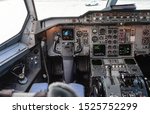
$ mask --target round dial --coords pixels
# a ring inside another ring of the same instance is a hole
[[[97,42],[98,41],[98,37],[97,36],[93,36],[92,39],[93,42]]]
[[[101,30],[100,28],[100,35],[105,35],[106,31],[103,27]]]
[[[108,39],[112,39],[112,36],[110,35],[108,35]]]
[[[113,33],[116,34],[119,32],[115,29],[114,31],[113,29]]]
[[[113,38],[116,39],[117,39],[117,35],[114,35]]]
[[[108,31],[108,34],[111,34],[112,32],[112,30],[110,28]]]

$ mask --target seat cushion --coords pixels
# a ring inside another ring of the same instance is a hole
[[[30,89],[29,92],[38,92],[47,91],[48,89],[48,84],[46,83],[34,83]]]
[[[84,89],[85,89],[83,85],[76,83],[70,83],[69,85],[75,92],[79,97],[84,97],[85,95],[85,93]]]

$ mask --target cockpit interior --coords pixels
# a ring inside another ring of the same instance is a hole
[[[39,21],[36,17],[36,11],[34,7],[34,0],[24,0],[29,13],[28,17],[20,35],[8,42],[8,41],[0,45],[0,96],[6,95],[3,91],[13,90],[13,94],[22,92],[28,94],[47,90],[48,86],[56,82],[65,83],[66,85],[75,84],[82,87],[83,91],[77,88],[78,93],[82,91],[84,97],[150,97],[150,10],[137,10],[134,4],[122,5],[117,5],[109,3],[113,0],[108,0],[107,6],[104,10],[90,11],[86,12],[82,15],[75,17],[56,17],[44,19]]]

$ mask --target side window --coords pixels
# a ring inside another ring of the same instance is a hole
[[[24,0],[0,0],[0,44],[1,44],[9,39],[19,33],[23,25],[27,15],[27,11],[25,5]]]

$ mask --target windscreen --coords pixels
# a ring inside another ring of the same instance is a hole
[[[27,14],[27,12],[24,1],[22,0],[0,0],[0,45],[11,38],[12,37],[19,33],[25,21]]]
[[[89,11],[100,10],[104,9],[107,3],[107,0],[34,0],[37,13],[39,21],[40,20],[47,18],[54,17],[72,17],[79,16]],[[146,9],[150,9],[150,0],[118,0],[117,4],[135,4],[137,7],[137,9],[142,9],[142,10]]]

